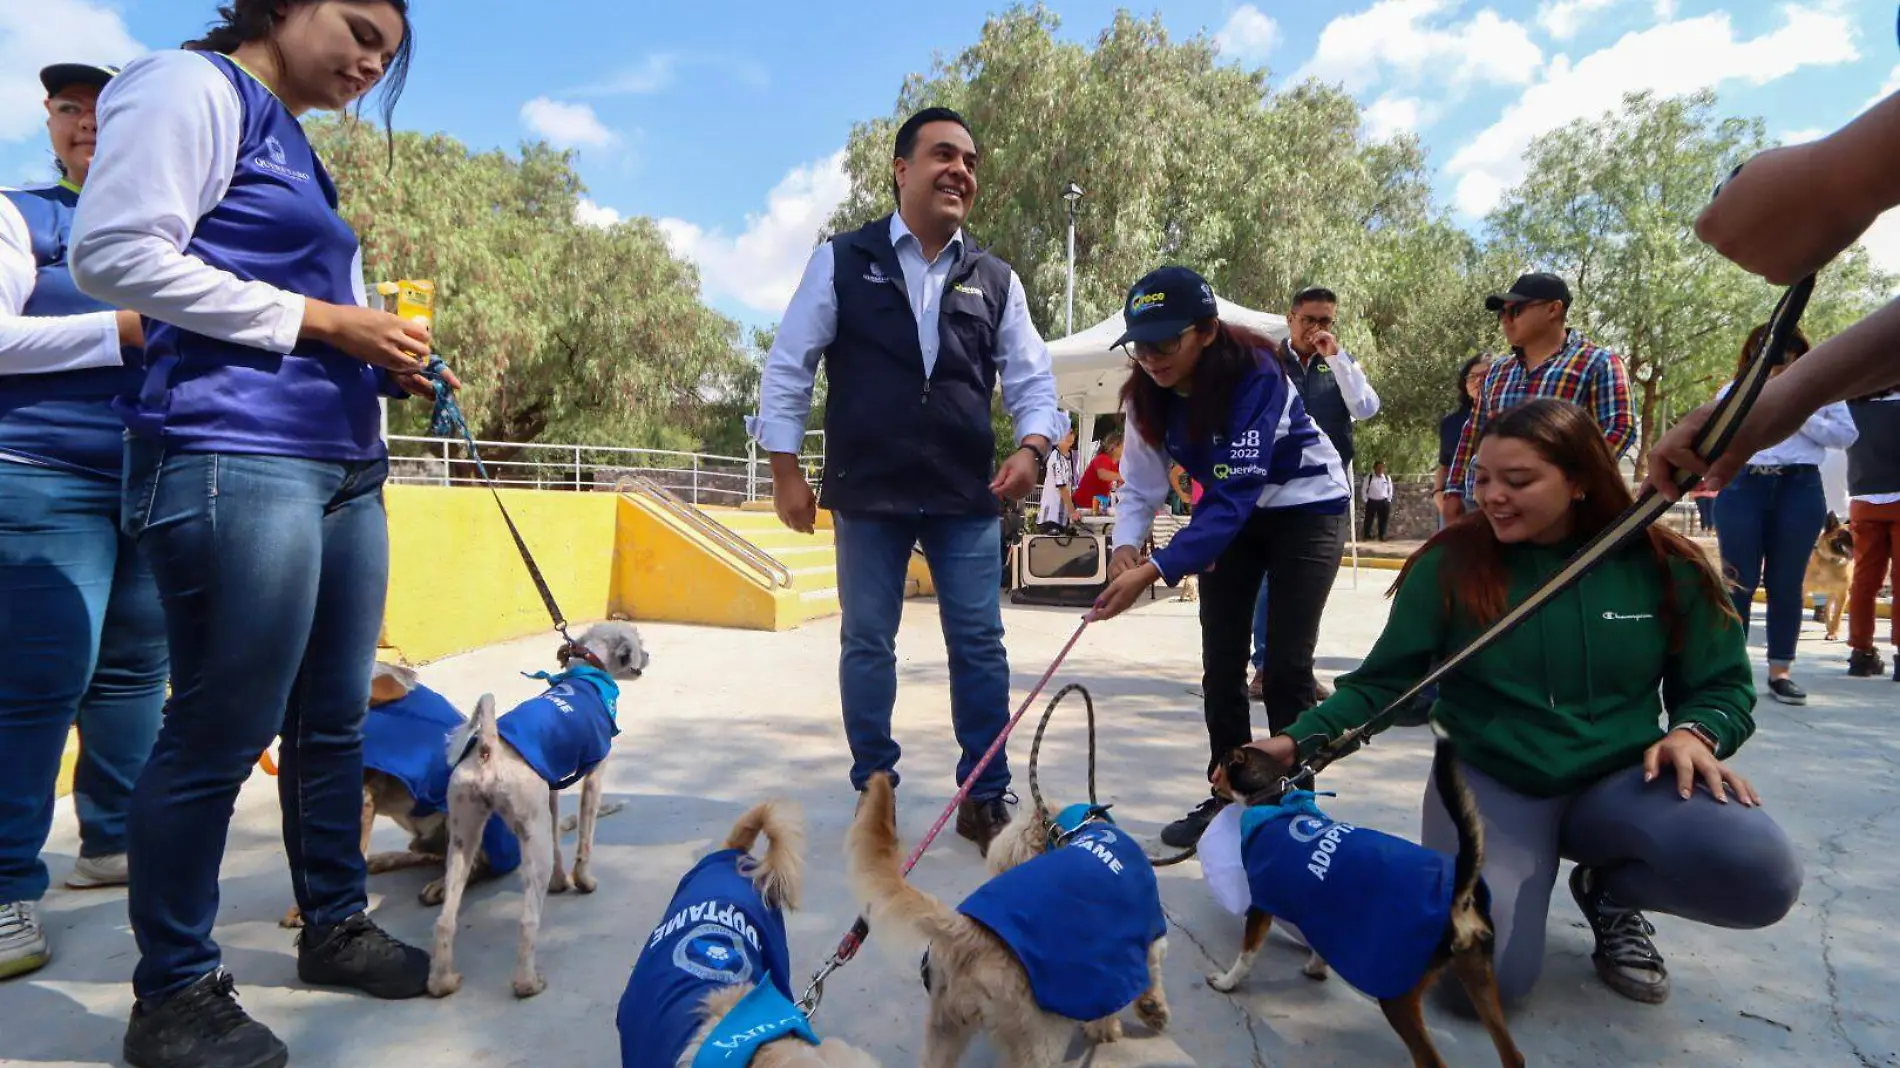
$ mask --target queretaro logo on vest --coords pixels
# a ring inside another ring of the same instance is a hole
[[[264,155],[253,156],[252,163],[258,169],[285,179],[298,182],[308,182],[312,179],[309,173],[297,170],[288,165],[286,151],[280,140],[273,135],[266,137],[263,144]]]

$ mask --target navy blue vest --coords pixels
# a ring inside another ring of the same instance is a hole
[[[288,356],[220,340],[156,322],[150,323],[141,384],[119,403],[127,428],[140,436],[160,436],[176,450],[280,455],[337,462],[371,461],[385,456],[378,399],[385,381],[380,370],[325,344],[302,340]],[[234,176],[222,201],[198,221],[186,253],[238,277],[335,304],[355,304],[357,236],[337,211],[337,191],[297,120],[268,89],[221,54],[200,53],[233,84],[242,105],[242,128]]]
[[[1341,459],[1342,470],[1350,466],[1355,454],[1353,422],[1336,377],[1323,355],[1315,353],[1310,364],[1305,366],[1286,341],[1280,344],[1281,362],[1293,384],[1300,394],[1307,413],[1333,444]]]
[[[1849,493],[1855,495],[1876,495],[1900,492],[1900,399],[1881,400],[1861,399],[1849,403],[1849,410],[1860,436],[1847,451]]]
[[[894,515],[999,515],[1001,507],[988,488],[995,469],[995,439],[991,421],[991,399],[996,387],[996,338],[1010,290],[1011,268],[966,240],[946,281],[940,304],[940,345],[932,373],[926,380],[915,318],[905,288],[904,276],[890,238],[890,215],[859,229],[833,238],[837,332],[825,355],[828,385],[825,419],[826,457],[819,501],[828,510]]]
[[[44,374],[0,375],[0,450],[60,468],[116,480],[122,471],[123,425],[111,409],[111,400],[134,380],[128,367],[103,367]],[[79,193],[64,183],[52,188],[1,192],[25,220],[37,269],[34,286],[21,312],[28,317],[60,317],[110,311],[110,307],[76,289],[67,262],[70,229]],[[125,348],[121,353],[130,360],[136,359],[137,349]]]

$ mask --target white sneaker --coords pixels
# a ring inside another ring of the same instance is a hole
[[[37,902],[0,902],[0,980],[38,970],[50,961],[50,953],[39,915]]]
[[[84,889],[120,886],[128,884],[128,865],[126,853],[120,853],[94,857],[79,857],[65,882],[65,886],[72,889]]]

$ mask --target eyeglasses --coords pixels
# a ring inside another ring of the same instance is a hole
[[[1128,347],[1131,357],[1141,362],[1170,358],[1178,353],[1183,343],[1186,334],[1194,328],[1190,325],[1174,338],[1166,341],[1156,342],[1134,341]]]
[[[1547,300],[1538,300],[1505,305],[1498,310],[1497,315],[1500,321],[1516,320],[1526,309],[1552,302]]]
[[[1333,328],[1335,321],[1333,317],[1321,317],[1305,314],[1299,314],[1298,319],[1307,325],[1317,329],[1329,331]]]

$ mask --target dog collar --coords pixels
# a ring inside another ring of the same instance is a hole
[[[1047,826],[1047,848],[1052,850],[1061,846],[1091,822],[1114,823],[1108,812],[1112,805],[1098,805],[1083,803],[1077,803],[1065,807]]]
[[[712,1029],[692,1063],[692,1068],[742,1068],[750,1063],[759,1048],[772,1041],[795,1036],[815,1046],[820,1041],[807,1019],[797,1006],[768,979],[758,984]]]

